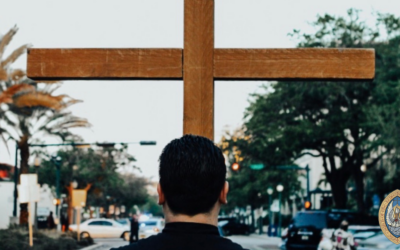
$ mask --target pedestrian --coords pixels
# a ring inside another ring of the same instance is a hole
[[[131,225],[129,226],[131,226],[130,231],[131,229],[130,238],[130,242],[131,244],[138,241],[139,225],[138,221],[138,217],[135,213],[135,215],[133,215],[130,221]]]
[[[226,238],[220,236],[218,229],[218,216],[222,204],[226,204],[229,186],[226,180],[226,171],[225,159],[220,149],[210,140],[204,137],[192,135],[186,135],[170,142],[163,150],[159,159],[159,183],[157,187],[158,195],[158,204],[162,205],[166,224],[161,233],[139,241],[124,247],[118,248],[120,250],[141,250],[156,249],[160,250],[173,249],[180,250],[184,249],[199,250],[243,250],[241,246]]]
[[[355,250],[355,243],[353,235],[349,232],[347,231],[348,229],[348,222],[345,220],[343,220],[340,225],[340,227],[333,232],[331,240],[332,242],[333,250]]]
[[[47,225],[48,229],[53,229],[55,228],[55,224],[53,216],[53,212],[51,211],[47,218]]]
[[[61,224],[61,231],[64,232],[66,231],[66,217],[64,212],[61,212],[60,220]]]

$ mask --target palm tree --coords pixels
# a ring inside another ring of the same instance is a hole
[[[69,129],[80,127],[89,127],[90,125],[86,119],[74,116],[66,109],[75,103],[81,102],[66,95],[54,95],[54,91],[61,85],[57,82],[35,82],[27,78],[24,70],[18,69],[13,69],[9,66],[28,49],[29,45],[23,45],[11,53],[7,58],[3,59],[4,50],[9,43],[16,32],[18,28],[14,27],[5,35],[1,38],[0,45],[0,132],[1,138],[5,141],[5,137],[16,141],[20,150],[20,173],[29,173],[29,167],[28,162],[30,154],[29,149],[29,144],[42,138],[49,135],[61,138],[63,141],[76,139]],[[27,205],[21,206],[20,223],[25,224],[27,221]]]

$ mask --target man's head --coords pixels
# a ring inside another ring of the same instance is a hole
[[[340,228],[345,231],[349,230],[348,229],[349,223],[345,220],[343,220],[340,225]]]
[[[191,135],[186,135],[178,139],[173,140],[164,148],[159,160],[160,162],[159,168],[161,196],[161,204],[165,201],[170,211],[174,214],[182,214],[191,216],[208,213],[214,207],[217,202],[226,203],[227,184],[225,184],[226,170],[224,157],[220,149],[210,140],[204,137]]]

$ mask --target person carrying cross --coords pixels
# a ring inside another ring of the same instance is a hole
[[[226,204],[229,186],[226,180],[226,168],[224,156],[219,148],[210,140],[204,137],[192,135],[186,135],[170,142],[163,150],[159,160],[159,182],[157,190],[159,197],[158,203],[163,206],[163,210],[165,217],[166,225],[160,234],[139,241],[127,246],[117,249],[122,250],[172,249],[179,250],[189,249],[194,250],[206,249],[211,250],[243,250],[241,246],[228,239],[221,237],[218,230],[218,215],[222,204]]]

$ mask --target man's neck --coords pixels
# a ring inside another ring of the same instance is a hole
[[[219,225],[218,224],[218,216],[219,208],[218,211],[217,210],[216,212],[214,207],[210,212],[205,214],[203,213],[192,216],[187,215],[183,214],[174,214],[170,211],[168,207],[164,207],[164,209],[165,219],[166,223],[179,222],[189,222],[194,223],[209,224],[215,226]]]

